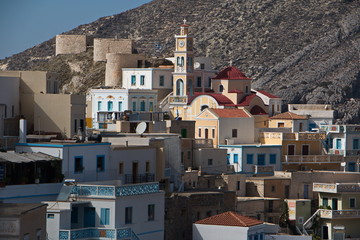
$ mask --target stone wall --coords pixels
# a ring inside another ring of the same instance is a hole
[[[120,39],[100,38],[95,38],[94,41],[94,60],[95,62],[100,61],[105,61],[106,59],[106,54],[109,53],[113,53],[132,54],[134,51],[134,44],[133,40],[129,39]]]
[[[85,35],[57,35],[56,38],[56,44],[55,55],[64,54],[76,54],[78,53],[85,52],[90,39]]]

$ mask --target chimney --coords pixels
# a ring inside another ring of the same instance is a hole
[[[25,119],[23,118],[21,118],[19,122],[19,143],[25,143],[27,142],[26,138],[27,128],[27,123]]]

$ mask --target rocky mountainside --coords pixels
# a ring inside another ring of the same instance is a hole
[[[244,0],[155,0],[137,8],[112,16],[102,18],[89,24],[79,26],[65,34],[85,34],[97,37],[107,37],[130,38],[135,40],[137,51],[146,54],[150,57],[170,57],[174,48],[174,34],[178,33],[179,27],[185,17],[191,27],[190,31],[194,38],[196,55],[213,57],[213,68],[220,69],[229,64],[229,60],[253,80],[255,88],[267,90],[282,97],[286,103],[327,103],[335,105],[339,122],[360,123],[360,88],[360,2],[356,0],[264,0],[260,1]],[[0,61],[0,69],[17,70],[27,70],[31,69],[56,71],[61,73],[65,92],[84,92],[90,87],[101,84],[104,80],[104,63],[92,64],[91,53],[68,56],[55,56],[54,38],[21,53]],[[163,49],[157,52],[154,46],[158,42]]]

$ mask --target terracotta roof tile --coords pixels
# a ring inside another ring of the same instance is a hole
[[[246,111],[242,109],[232,108],[227,108],[223,109],[209,109],[212,111],[218,116],[221,118],[249,118],[251,117]]]
[[[228,226],[248,227],[256,225],[263,224],[264,222],[259,220],[237,214],[234,212],[229,211],[224,213],[209,217],[195,222],[195,224],[219,225]]]
[[[250,104],[254,97],[256,97],[256,95],[257,94],[253,93],[249,95],[248,95],[243,98],[242,99],[239,103],[238,105],[241,106],[246,106],[250,105]]]
[[[258,92],[270,98],[281,98],[277,96],[262,90],[255,90]]]
[[[308,119],[308,117],[303,115],[299,115],[291,112],[284,112],[286,113],[281,113],[271,117],[270,119],[276,119],[293,120],[301,120]]]
[[[245,76],[240,70],[235,67],[231,66],[229,66],[218,73],[213,79],[217,79],[232,80],[251,80],[251,79]]]

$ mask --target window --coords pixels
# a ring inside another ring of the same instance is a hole
[[[304,217],[298,217],[298,224],[303,224],[304,222]]]
[[[309,155],[309,147],[311,146],[307,145],[302,145],[302,155]]]
[[[188,151],[187,154],[187,159],[190,159],[191,157],[191,151]]]
[[[119,163],[119,174],[124,174],[124,164],[123,163]]]
[[[99,155],[101,156],[97,156],[97,172],[101,172],[105,170],[105,156],[103,155]]]
[[[249,91],[249,87],[247,86],[246,85],[245,93],[248,93]]]
[[[142,75],[140,77],[140,84],[141,86],[145,85],[145,77],[146,76]]]
[[[118,110],[119,112],[123,111],[123,102],[121,101],[119,102],[118,103]]]
[[[126,207],[125,210],[125,224],[132,224],[132,207]]]
[[[238,163],[238,154],[234,154],[233,156],[234,160],[233,158],[234,163]]]
[[[78,223],[78,207],[72,207],[71,212],[71,223]]]
[[[359,139],[353,139],[353,149],[359,149]]]
[[[224,89],[223,85],[220,85],[219,87],[219,91],[221,94],[224,90]]]
[[[208,80],[208,87],[211,87],[211,77],[209,77]]]
[[[55,215],[53,214],[47,214],[47,218],[50,219],[54,219],[55,217]]]
[[[205,132],[205,139],[208,139],[208,129],[206,127]]]
[[[149,111],[153,111],[153,102],[149,102]]]
[[[208,166],[211,166],[213,163],[213,159],[208,159]]]
[[[197,87],[201,87],[202,78],[201,77],[197,77],[197,84],[196,85]]]
[[[108,111],[113,111],[113,102],[112,101],[108,101],[107,104]]]
[[[154,221],[155,217],[155,204],[149,204],[148,207],[148,221]]]
[[[336,139],[336,149],[341,149],[342,148],[342,144],[341,139]]]
[[[36,240],[41,240],[42,230],[41,229],[37,229],[36,232]]]
[[[108,208],[101,208],[100,224],[103,225],[109,225],[110,223],[110,209]]]
[[[232,138],[237,138],[237,129],[232,129]]]
[[[284,124],[284,122],[278,122],[278,124],[277,122],[278,128],[282,128],[285,127]]]
[[[145,102],[143,99],[140,103],[140,111],[145,111]]]
[[[276,154],[270,154],[270,164],[276,164]]]
[[[326,208],[328,205],[328,198],[325,198],[325,196],[322,200],[322,205]]]
[[[240,189],[240,181],[237,181],[237,183],[236,190],[239,191]]]
[[[98,106],[98,111],[102,110],[101,109],[102,101],[99,101],[97,102]]]
[[[131,85],[134,86],[136,85],[136,77],[137,76],[133,75],[131,77]]]
[[[24,234],[23,240],[30,240],[30,235],[31,234],[28,233]]]
[[[159,86],[164,86],[165,84],[164,85],[165,81],[165,77],[162,75],[160,76],[159,77]]]
[[[227,154],[227,164],[230,164],[230,154]]]
[[[350,198],[349,201],[349,207],[352,208],[356,208],[356,198]]]
[[[74,158],[75,162],[74,165],[75,163],[74,172],[77,173],[82,173],[83,169],[83,158],[82,156],[78,156]]]
[[[150,162],[148,161],[146,161],[146,164],[145,169],[146,173],[149,173],[150,171]]]
[[[77,130],[77,119],[75,119],[74,122],[74,131],[76,134]]]
[[[133,102],[132,105],[132,110],[135,111],[136,111],[136,102]]]
[[[288,145],[288,150],[287,154],[290,155],[295,155],[295,145]]]
[[[205,69],[205,64],[203,63],[201,63],[200,66],[201,69]]]
[[[258,165],[265,165],[265,154],[258,154]]]
[[[247,164],[253,164],[253,154],[247,154]]]
[[[276,190],[276,189],[275,185],[272,185],[271,188],[271,192],[275,192]]]
[[[198,137],[201,138],[201,128],[197,129],[199,130],[198,133]]]

